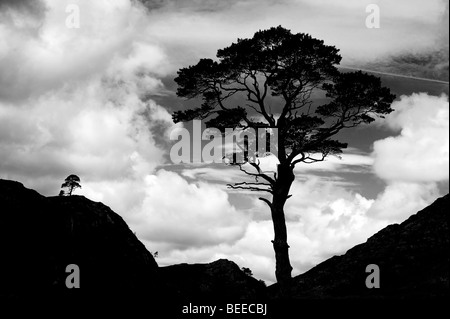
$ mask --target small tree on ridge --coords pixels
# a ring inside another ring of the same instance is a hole
[[[73,191],[77,188],[81,188],[80,182],[81,182],[80,178],[76,175],[71,175],[66,178],[64,183],[61,186],[61,188],[67,188],[67,194],[68,196],[72,196]],[[60,195],[61,197],[61,192]]]

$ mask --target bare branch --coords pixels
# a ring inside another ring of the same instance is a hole
[[[267,183],[255,182],[256,183],[245,182],[241,182],[239,183],[235,183],[234,186],[263,186],[272,187],[272,185]]]
[[[258,199],[264,202],[272,209],[273,205],[272,204],[268,199],[262,197]]]
[[[264,82],[264,91],[261,96],[260,86],[256,76],[254,72],[248,72],[243,79],[245,81],[236,80],[236,82],[244,86],[248,93],[247,96],[247,100],[258,105],[260,109],[258,113],[264,116],[265,119],[270,125],[275,126],[275,121],[273,115],[269,115],[267,112],[264,101],[268,93],[269,88],[267,82],[268,80],[266,74],[265,76],[266,78]],[[253,80],[253,83],[251,85],[253,86],[254,90],[247,84],[247,80],[250,76]]]
[[[247,104],[245,105],[252,109],[256,112],[262,115],[264,114],[255,107],[249,104]]]
[[[252,184],[245,183],[241,183],[236,185],[228,184],[227,186],[232,189],[236,190],[238,189],[243,190],[247,190],[255,192],[267,192],[271,194],[273,194],[273,191],[269,189],[265,189],[253,186],[244,186],[246,185],[250,185]]]
[[[262,178],[269,182],[271,185],[271,186],[275,184],[275,180],[274,180],[270,177],[267,175],[263,173],[261,173],[261,170],[258,164],[249,162],[250,165],[257,168],[258,173],[257,174],[248,172],[243,167],[242,168],[243,164],[239,164],[240,170],[246,174],[250,176],[255,177],[256,180],[258,180],[258,178]]]
[[[319,162],[323,162],[329,154],[330,153],[325,151],[323,152],[322,153],[322,157],[320,158],[315,158],[311,157],[311,155],[306,156],[303,152],[301,153],[302,157],[303,158],[293,161],[291,165],[294,166],[301,162],[305,163],[306,164],[311,164]]]
[[[319,162],[323,162],[329,154],[329,152],[326,152],[322,153],[322,158],[318,159],[308,156],[303,162],[307,164],[311,164]]]
[[[294,151],[289,155],[288,160],[289,161],[293,161],[291,165],[293,167],[295,167],[295,165],[303,161],[306,157],[305,153],[301,152],[294,152]],[[294,161],[295,157],[299,156],[297,155],[302,155],[301,159],[299,159]]]

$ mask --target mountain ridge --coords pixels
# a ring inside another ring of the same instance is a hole
[[[436,200],[433,204],[399,224],[390,225],[369,238],[366,242],[349,249],[344,255],[332,257],[293,279],[291,287],[282,293],[277,284],[266,288],[263,283],[247,275],[232,261],[220,260],[207,264],[183,264],[159,267],[152,255],[131,231],[123,218],[104,204],[92,201],[82,196],[58,197],[45,197],[17,182],[0,179],[0,253],[4,262],[0,263],[0,296],[33,296],[48,292],[52,295],[72,296],[78,292],[67,289],[65,282],[67,275],[65,267],[70,264],[79,264],[82,274],[82,291],[109,296],[116,294],[140,295],[183,300],[193,297],[197,299],[219,299],[224,298],[278,300],[286,298],[291,299],[321,300],[336,299],[428,299],[448,297],[449,293],[450,244],[449,233],[448,195]],[[381,289],[368,289],[365,284],[367,276],[366,267],[372,264],[378,265],[381,271]],[[33,270],[30,276],[30,266]]]
[[[56,295],[72,295],[78,293],[75,289],[70,290],[66,288],[67,266],[76,264],[80,269],[83,291],[94,291],[111,296],[121,290],[136,291],[144,289],[149,285],[157,284],[157,265],[153,257],[131,231],[123,219],[104,204],[94,202],[82,196],[60,197],[45,197],[33,190],[26,188],[20,182],[0,180],[0,251],[3,261],[0,265],[0,275],[1,279],[0,294],[15,296],[43,294]]]
[[[303,299],[308,298],[319,299],[350,298],[441,298],[449,295],[450,246],[449,229],[449,214],[446,209],[449,205],[450,195],[446,195],[400,224],[389,225],[372,236],[364,243],[355,246],[347,251],[344,255],[334,256],[293,279],[293,284],[288,293],[291,298]],[[377,265],[380,269],[380,276],[381,280],[380,289],[367,289],[366,280],[369,275],[366,271],[368,265]],[[277,284],[269,286],[269,294],[278,299],[282,296]]]

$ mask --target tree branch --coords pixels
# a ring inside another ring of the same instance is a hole
[[[240,183],[235,185],[229,184],[227,186],[232,189],[237,190],[237,189],[246,190],[257,192],[267,192],[271,194],[273,194],[273,191],[269,189],[265,189],[253,186],[247,186],[250,185],[255,184],[256,186],[256,183],[247,183],[243,182],[245,183]]]
[[[268,199],[261,197],[258,199],[264,202],[272,209],[273,205],[272,204]]]
[[[330,153],[325,151],[323,152],[322,153],[322,158],[319,159],[311,157],[310,155],[307,156],[303,153],[301,153],[302,157],[303,158],[293,161],[291,165],[294,167],[301,162],[305,163],[306,164],[311,164],[319,162],[323,162],[329,154]]]
[[[255,168],[258,172],[258,174],[251,173],[242,168],[242,165],[240,165],[240,170],[244,172],[246,174],[250,176],[252,176],[256,178],[256,180],[260,177],[264,179],[269,182],[272,186],[275,184],[275,180],[270,177],[262,172],[260,167],[259,164],[255,163],[250,163],[249,161],[248,165],[249,164]]]

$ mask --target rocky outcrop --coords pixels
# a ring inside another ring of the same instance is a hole
[[[122,218],[105,205],[91,201],[82,196],[56,197],[47,198],[17,182],[0,180],[0,252],[1,256],[0,271],[0,296],[21,296],[65,295],[91,293],[99,295],[130,294],[157,292],[158,283],[157,274],[158,267],[153,257],[131,231]],[[80,289],[67,289],[65,281],[69,273],[66,273],[66,266],[76,264],[80,270]]]
[[[302,299],[358,298],[387,299],[410,299],[414,298],[429,299],[449,297],[450,245],[449,220],[449,194],[412,217],[400,225],[390,225],[372,237],[365,243],[350,249],[344,256],[336,256],[320,264],[304,274],[294,278],[292,286],[285,296]],[[366,267],[371,264],[379,265],[380,271],[380,289],[367,289],[366,284],[366,279],[369,275],[366,271]],[[268,288],[272,298],[280,298],[282,295],[277,284]]]
[[[246,274],[233,262],[222,259],[209,264],[182,264],[165,267],[160,268],[161,279],[164,281],[172,295],[171,296],[176,299],[203,300],[207,299],[224,300],[253,299],[252,300],[265,298],[265,284]]]

